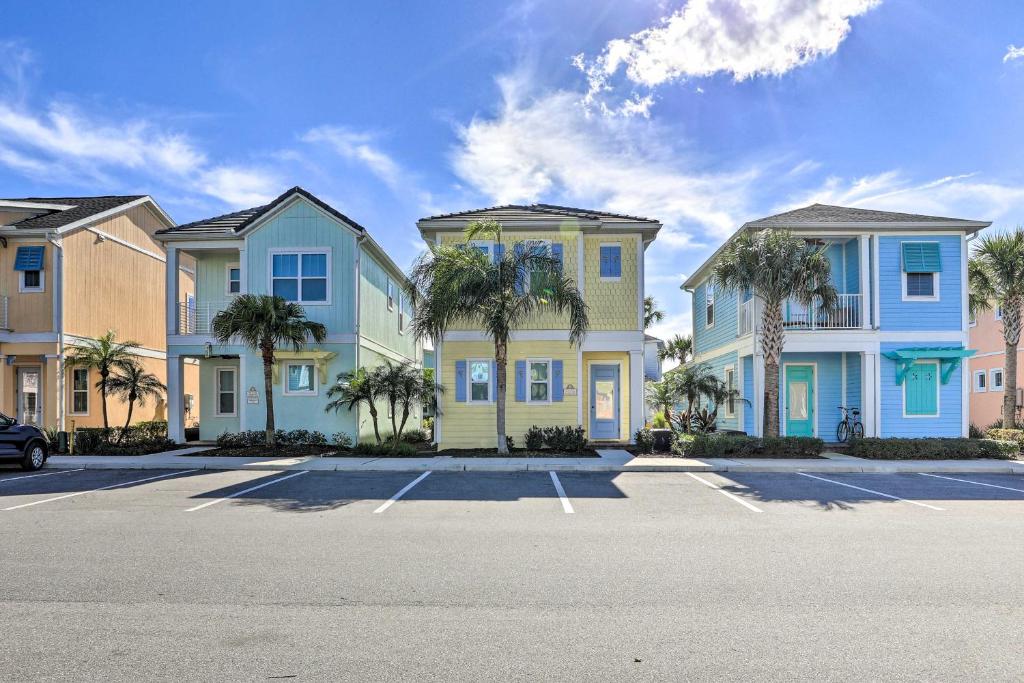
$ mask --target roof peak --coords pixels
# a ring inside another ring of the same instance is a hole
[[[465,217],[491,212],[510,210],[515,210],[532,213],[539,213],[558,214],[593,220],[599,220],[603,218],[625,219],[631,221],[655,223],[660,222],[650,218],[600,210],[586,209],[542,202],[536,202],[529,204],[505,204],[454,212],[432,215],[420,219],[420,221]]]

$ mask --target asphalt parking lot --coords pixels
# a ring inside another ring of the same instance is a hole
[[[1019,624],[1024,623],[1024,477],[1015,475],[639,473],[389,473],[103,470],[24,472],[3,469],[0,473],[0,611],[0,663],[4,679],[301,679],[611,679],[630,678],[1019,680],[1024,656]]]

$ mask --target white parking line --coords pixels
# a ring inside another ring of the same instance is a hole
[[[76,468],[78,469],[63,470],[23,476],[13,477],[1,480],[0,481],[0,485],[7,482],[30,478],[53,475],[58,474],[63,474],[71,472],[84,471],[85,468]]]
[[[817,476],[802,472],[798,472],[799,475],[826,482],[854,489],[895,500],[908,503],[937,511],[942,511],[945,509],[917,501],[911,500],[869,489],[842,482],[837,481]]]
[[[374,514],[378,514],[385,511],[416,485],[428,476],[432,471],[426,471],[414,480],[400,490],[387,501],[375,510],[374,509]]]
[[[972,484],[999,489],[1007,490],[1022,493],[1024,493],[1024,489],[1015,488],[997,485],[981,482],[957,478],[925,473],[918,473],[925,476],[959,482]]]
[[[563,510],[566,514],[574,514],[574,510],[572,505],[566,494],[562,485],[557,475],[554,471],[550,471],[549,473],[556,491],[558,494],[562,504]]]
[[[89,490],[76,492],[10,507],[4,509],[4,511],[9,511],[41,504],[56,501],[99,491],[117,488],[173,476],[195,472],[201,470],[195,469],[190,470],[177,471],[166,474],[104,486]]]
[[[308,474],[309,470],[297,472],[254,486],[245,489],[224,497],[210,501],[188,509],[184,512],[192,512],[244,495],[248,493],[301,475]]]
[[[708,487],[713,489],[749,509],[754,512],[762,513],[763,511],[755,506],[730,492],[723,489],[717,485],[694,474],[687,471],[687,475]]]

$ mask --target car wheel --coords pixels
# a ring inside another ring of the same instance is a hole
[[[25,455],[22,461],[22,468],[31,471],[40,469],[44,464],[47,456],[45,447],[39,441],[35,441],[30,443],[26,450]]]

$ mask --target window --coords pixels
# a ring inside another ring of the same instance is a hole
[[[922,300],[937,301],[939,297],[938,287],[941,268],[941,261],[938,242],[902,242],[902,294],[903,300]]]
[[[984,393],[987,389],[987,374],[985,370],[980,370],[974,372],[974,389],[975,393]]]
[[[732,392],[735,390],[735,372],[733,367],[727,367],[724,372],[725,376],[725,383],[728,394],[725,406],[725,415],[732,418],[735,414],[735,397]]]
[[[621,244],[600,244],[600,277],[603,279],[619,279],[621,276]]]
[[[389,311],[394,310],[394,283],[389,277],[387,280],[387,306]]]
[[[1002,368],[995,368],[990,371],[991,379],[989,389],[991,391],[1003,391],[1004,380]]]
[[[1003,309],[1002,305],[997,305],[994,316],[994,319],[998,321],[1003,319]]]
[[[400,333],[404,333],[406,324],[407,306],[407,298],[405,292],[403,291],[399,293],[399,315],[398,328]]]
[[[317,251],[315,252],[300,252],[272,253],[271,276],[271,290],[274,295],[282,297],[289,302],[310,303],[329,303],[328,292],[329,268],[328,251]]]
[[[286,383],[284,391],[284,395],[297,396],[311,396],[317,394],[317,386],[316,369],[314,364],[309,362],[286,363]]]
[[[217,368],[215,374],[217,401],[215,413],[217,416],[228,417],[236,416],[237,412],[237,374],[235,368]]]
[[[236,294],[240,293],[241,274],[240,265],[237,263],[231,263],[226,265],[226,294]]]
[[[551,399],[551,362],[548,360],[530,360],[528,364],[529,383],[528,396],[528,402],[549,402]]]
[[[44,278],[43,271],[45,246],[19,246],[16,252],[14,269],[19,272],[19,292],[44,292]]]
[[[472,402],[489,402],[491,399],[490,395],[491,379],[491,360],[471,360],[468,362],[469,368],[469,400]]]
[[[974,312],[970,312],[969,315],[969,326],[973,327],[977,325],[977,320],[976,315]]]
[[[40,292],[44,291],[42,270],[20,271],[19,292]]]
[[[939,363],[935,361],[917,361],[909,369],[904,378],[904,416],[909,417],[935,417],[939,415],[939,382],[938,378],[939,370]]]
[[[87,415],[89,411],[89,368],[74,368],[72,372],[72,402],[71,413],[75,415]]]
[[[709,282],[706,286],[705,292],[706,306],[706,327],[710,328],[714,326],[715,320],[715,292],[714,285]]]
[[[491,256],[493,251],[493,242],[484,240],[474,240],[470,241],[470,246],[476,249],[486,256]]]

